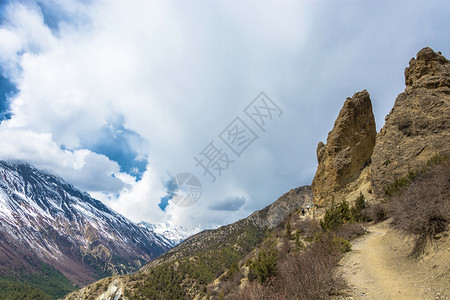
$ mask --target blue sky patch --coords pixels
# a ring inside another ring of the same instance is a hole
[[[63,10],[59,9],[53,5],[48,5],[44,2],[39,3],[39,1],[37,4],[39,7],[43,16],[44,24],[46,24],[49,29],[53,32],[57,32],[59,29],[59,23],[67,17],[63,14]]]
[[[36,4],[39,8],[42,14],[44,23],[55,35],[59,32],[61,24],[65,23],[75,27],[85,26],[91,23],[88,17],[84,15],[81,11],[72,11],[65,9],[63,0],[60,2],[36,1]],[[79,1],[80,4],[84,2],[88,3],[90,1]]]
[[[135,132],[124,127],[124,121],[123,117],[119,117],[118,119],[105,125],[95,136],[93,140],[85,142],[84,147],[96,153],[105,155],[110,159],[118,163],[120,167],[121,172],[125,172],[134,176],[139,180],[142,179],[143,172],[145,171],[148,163],[147,159],[138,159],[138,153],[134,147],[142,143],[141,137]]]
[[[171,180],[167,182],[166,186],[167,192],[166,196],[162,197],[160,202],[158,205],[162,211],[166,211],[165,210],[169,203],[169,199],[170,200],[176,195],[175,193],[178,187],[178,186],[174,180]]]
[[[8,5],[10,2],[11,4],[11,0],[0,0],[0,20],[3,19],[3,16],[5,13],[4,7]]]
[[[2,75],[0,75],[0,122],[6,119],[11,119],[10,104],[8,98],[17,93],[17,89],[13,83],[9,81],[10,80]]]

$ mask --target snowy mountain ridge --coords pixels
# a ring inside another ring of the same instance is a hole
[[[194,235],[204,230],[209,229],[215,229],[199,225],[195,227],[187,227],[179,225],[174,225],[167,223],[163,223],[153,224],[146,222],[140,222],[139,225],[143,227],[147,228],[152,231],[155,235],[159,236],[163,239],[167,240],[169,244],[173,247],[185,240],[189,237]]]
[[[32,272],[40,262],[50,265],[61,272],[71,281],[80,285],[88,283],[101,276],[112,274],[123,274],[138,269],[144,264],[157,257],[173,246],[172,241],[148,228],[134,223],[123,216],[110,209],[101,202],[78,190],[60,178],[41,171],[25,163],[19,162],[0,161],[0,274],[20,272],[24,269]]]

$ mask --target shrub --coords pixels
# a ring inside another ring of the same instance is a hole
[[[404,232],[415,236],[415,244],[411,254],[414,256],[418,256],[423,253],[427,244],[438,234],[446,230],[449,218],[450,208],[450,163],[434,167],[424,173],[418,178],[400,195],[394,198],[390,204],[393,218],[392,225],[396,228]]]
[[[351,214],[351,219],[357,222],[363,222],[367,221],[367,217],[364,213],[364,209],[366,208],[366,203],[364,195],[360,192],[360,194],[356,199],[354,204],[350,210]]]
[[[286,225],[286,236],[288,239],[292,239],[291,228],[291,224],[289,219]]]
[[[396,195],[402,190],[409,186],[412,182],[417,176],[417,173],[415,172],[410,171],[407,176],[400,178],[395,179],[394,181],[385,188],[385,194],[386,196],[391,197]]]
[[[431,166],[436,165],[440,165],[448,162],[450,158],[450,153],[448,153],[442,156],[440,155],[436,155],[431,158],[427,163],[427,165]]]
[[[269,241],[265,248],[264,248],[259,251],[257,256],[250,266],[250,270],[256,277],[260,283],[264,283],[268,279],[276,275],[276,268],[278,252],[276,247],[273,242]]]
[[[326,209],[324,218],[320,221],[320,225],[324,231],[328,231],[336,229],[345,223],[351,220],[351,214],[350,209],[348,204],[345,200],[337,205],[333,204],[330,208]]]
[[[375,203],[367,208],[365,211],[368,220],[372,220],[374,223],[378,223],[386,219],[386,212],[384,206],[380,203]]]
[[[340,236],[345,239],[350,241],[362,235],[366,232],[362,225],[357,223],[347,223],[335,230],[335,235]]]
[[[297,250],[303,249],[305,246],[305,245],[302,240],[301,232],[300,230],[296,230],[294,236],[294,242]]]
[[[304,219],[298,222],[298,228],[299,231],[296,232],[296,236],[301,234],[307,240],[311,241],[318,236],[321,232],[321,228],[317,220],[313,219],[307,217],[307,218]]]
[[[270,299],[298,299],[302,300],[317,299],[328,299],[333,291],[342,287],[343,282],[339,274],[334,273],[334,268],[341,257],[333,243],[333,239],[329,233],[312,244],[303,252],[287,256],[280,261],[277,266],[277,277],[272,279],[270,284],[262,285],[255,282],[251,283],[243,290],[237,294],[231,295],[227,299],[251,300]]]
[[[238,262],[236,262],[232,264],[229,269],[225,275],[223,275],[222,280],[226,281],[230,279],[237,273],[240,271]]]
[[[351,246],[350,242],[341,236],[335,236],[333,239],[333,246],[337,248],[339,252],[344,253],[351,251]]]

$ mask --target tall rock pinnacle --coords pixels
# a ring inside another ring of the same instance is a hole
[[[317,148],[318,168],[312,184],[312,188],[314,197],[314,203],[320,207],[329,204],[334,199],[340,201],[338,197],[347,195],[351,191],[350,184],[358,179],[362,171],[370,162],[375,141],[376,135],[376,129],[374,116],[372,110],[372,106],[369,93],[365,90],[354,94],[351,98],[347,98],[331,131],[328,136],[326,145],[320,142]]]

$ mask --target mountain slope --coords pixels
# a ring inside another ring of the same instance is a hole
[[[91,282],[100,277],[113,274],[123,274],[137,269],[147,262],[159,256],[171,247],[170,243],[146,228],[135,224],[107,207],[103,203],[76,189],[60,178],[40,171],[25,163],[0,161],[0,273],[2,277],[13,278],[20,277],[24,274],[39,273],[41,265],[50,266],[59,271],[74,284],[83,285]]]
[[[310,186],[303,186],[289,191],[274,202],[263,209],[255,212],[246,218],[225,226],[222,226],[214,230],[206,230],[195,235],[189,238],[177,246],[171,249],[164,255],[148,264],[144,269],[169,261],[171,261],[180,256],[185,257],[207,248],[222,245],[227,238],[252,225],[260,231],[273,228],[280,223],[283,218],[290,212],[303,206],[307,203],[312,203],[312,194]]]
[[[289,212],[311,203],[313,198],[310,186],[304,186],[292,190],[282,196],[278,200],[261,210],[255,212],[248,217],[231,224],[212,230],[205,230],[189,238],[160,257],[149,263],[136,274],[103,279],[96,283],[79,290],[66,296],[67,299],[118,299],[122,296],[149,299],[160,298],[164,296],[168,299],[192,299],[203,293],[206,286],[224,272],[234,263],[240,260],[254,249],[262,240],[267,229],[271,229],[278,225]]]

